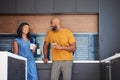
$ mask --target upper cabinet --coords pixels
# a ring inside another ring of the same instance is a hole
[[[75,1],[76,0],[54,0],[53,4],[54,6],[54,13],[61,13],[72,12],[76,12]]]
[[[5,14],[3,13],[7,14],[12,13],[17,14],[15,13],[20,14],[33,14],[48,13],[78,13],[76,12],[80,13],[78,12],[83,13],[98,13],[99,9],[99,0],[1,0],[0,3],[0,15],[1,13]]]
[[[31,14],[29,13],[35,13],[35,0],[17,0],[17,11],[18,15],[20,13],[26,14],[27,13]],[[10,2],[10,1],[9,0],[9,2]]]
[[[0,0],[0,14],[5,14],[8,13],[10,14],[13,13],[11,14],[16,13],[16,0]]]
[[[76,0],[76,4],[77,12],[92,13],[90,12],[94,13],[98,13],[99,11],[99,0]]]
[[[35,0],[35,9],[36,13],[53,13],[53,0]]]

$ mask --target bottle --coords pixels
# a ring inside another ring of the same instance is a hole
[[[41,54],[41,48],[39,44],[39,47],[37,49],[37,55],[40,56]]]

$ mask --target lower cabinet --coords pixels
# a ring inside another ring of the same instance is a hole
[[[116,59],[111,60],[107,63],[103,62],[104,63],[101,63],[102,68],[101,66],[102,79],[100,80],[120,80],[120,58],[116,58]]]
[[[74,63],[73,67],[72,80],[100,80],[100,63]]]
[[[42,63],[37,63],[36,66],[37,66],[38,76],[38,80],[50,80],[51,67],[51,63],[46,64]]]
[[[8,57],[8,80],[27,80],[25,75],[26,75],[25,65],[25,61],[23,60],[16,59],[11,57]]]
[[[27,80],[27,59],[21,56],[8,52],[4,51],[0,51],[0,80]]]
[[[110,80],[110,74],[111,68],[110,63],[103,63],[105,62],[101,63],[101,80]]]
[[[101,80],[100,77],[100,63],[73,63],[72,79],[73,80]],[[38,76],[39,80],[50,80],[51,66],[53,65],[50,63],[46,64],[42,63],[36,63],[38,72]],[[63,80],[62,77],[62,75],[60,75],[60,79],[58,80]]]
[[[111,60],[111,80],[120,80],[120,58],[116,58],[118,59]]]

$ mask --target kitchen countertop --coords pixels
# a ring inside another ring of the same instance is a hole
[[[9,67],[8,69],[9,63],[11,61],[7,61],[10,59],[8,59],[9,57],[15,59],[25,61],[25,76],[26,74],[25,78],[26,76],[25,80],[27,79],[27,59],[23,57],[9,52],[5,51],[0,51],[0,76],[1,74],[0,80],[8,80],[8,73],[9,69],[8,71]]]
[[[0,55],[3,56],[1,55],[5,56],[4,55],[15,58],[21,60],[25,60],[26,62],[27,59],[23,57],[9,52],[5,51],[0,51]]]
[[[88,60],[84,60],[80,61],[73,61],[73,63],[100,63],[100,61]],[[42,61],[35,61],[35,63],[45,63]],[[48,63],[52,63],[52,61],[48,61]]]
[[[116,54],[112,56],[105,59],[101,60],[101,62],[109,63],[110,61],[115,59],[120,58],[120,53],[116,53]]]

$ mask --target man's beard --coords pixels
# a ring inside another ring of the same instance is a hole
[[[57,26],[52,26],[52,31],[57,31]]]

